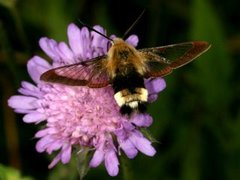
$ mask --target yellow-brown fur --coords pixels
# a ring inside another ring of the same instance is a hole
[[[114,39],[112,47],[109,49],[108,54],[108,60],[106,65],[108,70],[108,72],[111,78],[114,78],[116,75],[116,73],[121,73],[122,75],[126,75],[130,69],[131,68],[133,67],[139,74],[143,75],[146,70],[145,67],[144,59],[136,49],[132,46],[121,39],[119,38],[115,38],[117,39]]]

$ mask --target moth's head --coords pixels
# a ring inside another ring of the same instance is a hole
[[[132,47],[130,47],[131,45],[126,42],[121,38],[114,38],[111,42],[112,45],[111,46],[109,49],[109,51],[118,51],[122,49],[128,49]]]
[[[112,46],[109,48],[108,52],[108,56],[110,59],[114,58],[112,59],[117,59],[121,60],[128,59],[129,55],[134,53],[135,51],[136,53],[136,49],[130,44],[129,44],[126,42],[121,38],[114,38],[112,42]]]
[[[114,38],[112,42],[112,45],[124,44],[123,43],[125,44],[125,41],[123,39],[119,38]]]

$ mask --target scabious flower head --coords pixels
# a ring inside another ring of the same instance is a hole
[[[28,62],[27,66],[28,72],[35,84],[24,81],[19,91],[20,95],[15,95],[10,98],[8,102],[15,112],[24,114],[23,121],[27,123],[43,124],[43,127],[34,136],[39,139],[36,145],[37,152],[46,152],[50,154],[57,150],[58,153],[48,167],[53,168],[60,160],[64,165],[70,161],[72,152],[74,147],[83,148],[91,148],[94,152],[89,165],[94,168],[103,162],[110,176],[114,176],[118,174],[119,168],[118,156],[121,150],[125,153],[128,158],[134,158],[139,151],[149,156],[155,155],[155,150],[151,143],[139,130],[142,127],[147,127],[151,125],[152,119],[150,115],[146,114],[135,115],[129,118],[120,114],[118,106],[113,98],[114,94],[112,87],[110,86],[98,89],[93,89],[81,86],[75,87],[57,84],[53,84],[40,81],[41,74],[52,68],[88,60],[95,57],[106,54],[110,45],[109,41],[100,35],[85,28],[80,29],[75,24],[70,24],[67,31],[69,43],[67,45],[64,41],[59,43],[52,39],[46,38],[41,38],[39,43],[41,48],[51,59],[52,61],[51,65],[44,59],[38,56],[32,57]],[[153,101],[157,98],[157,94],[165,88],[165,81],[158,77],[157,79],[145,80],[145,85],[149,92],[149,102]],[[134,46],[138,44],[138,36],[132,35],[126,41]],[[101,33],[106,34],[106,31],[100,26],[93,27]]]

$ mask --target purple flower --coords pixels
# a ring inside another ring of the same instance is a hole
[[[27,123],[33,123],[37,124],[43,121],[44,127],[35,134],[35,137],[39,139],[36,145],[37,152],[46,152],[50,154],[57,150],[58,153],[49,166],[50,169],[60,161],[64,164],[70,162],[73,147],[89,147],[95,151],[90,162],[90,167],[95,167],[104,162],[106,168],[110,176],[117,176],[119,169],[119,165],[118,156],[121,150],[130,158],[134,158],[139,151],[149,156],[153,156],[156,152],[151,143],[139,130],[139,128],[151,126],[152,118],[147,114],[140,114],[130,118],[120,115],[119,108],[113,97],[114,93],[111,86],[98,89],[93,89],[86,87],[75,87],[48,83],[40,81],[41,74],[52,68],[87,60],[107,53],[110,44],[108,40],[100,35],[85,28],[79,29],[75,24],[70,24],[67,31],[69,43],[62,42],[58,43],[54,39],[44,38],[40,38],[40,45],[43,50],[52,60],[52,64],[50,64],[44,59],[38,56],[32,57],[27,63],[28,72],[36,85],[24,81],[19,91],[20,95],[15,95],[10,98],[8,102],[15,112],[24,114],[23,121]],[[157,94],[165,88],[165,81],[160,78],[147,80],[146,79],[145,84],[149,92],[149,101],[152,102],[157,98]],[[126,41],[132,45],[136,46],[138,42],[138,36],[132,35]],[[94,28],[104,34],[107,32],[100,26],[95,26]]]

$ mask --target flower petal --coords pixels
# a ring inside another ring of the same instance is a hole
[[[50,127],[48,128],[42,129],[38,131],[35,135],[35,137],[39,138],[49,135],[53,135],[58,133],[58,129],[54,127]]]
[[[136,115],[131,118],[131,122],[140,127],[148,127],[152,124],[153,120],[151,116],[147,114],[138,114]]]
[[[45,136],[48,135],[49,131],[49,129],[52,129],[50,128],[44,128],[46,129],[42,129],[38,131],[35,135],[36,138],[40,138]]]
[[[103,37],[99,34],[93,31],[91,31],[92,40],[91,45],[94,48],[96,48],[96,54],[94,54],[94,57],[102,55],[107,53],[108,48],[107,43],[108,45],[109,40]],[[106,30],[104,30],[101,26],[97,25],[93,27],[94,29],[103,34],[106,35]]]
[[[73,52],[71,50],[67,45],[66,43],[62,42],[60,44],[59,42],[58,48],[58,52],[61,57],[64,61],[64,63],[69,64],[71,64],[76,63]]]
[[[38,123],[45,120],[47,118],[46,115],[38,112],[34,112],[34,113],[27,114],[23,117],[23,121],[26,123]]]
[[[28,109],[21,109],[18,108],[14,109],[14,112],[21,114],[26,114],[35,112],[35,109],[30,110]]]
[[[58,54],[55,49],[56,49],[58,44],[57,43],[55,40],[44,37],[39,40],[39,44],[42,49],[52,60],[59,61],[61,59],[59,55]]]
[[[82,60],[92,59],[93,58],[92,55],[92,49],[90,48],[91,46],[90,34],[89,30],[85,27],[84,26],[81,30],[81,45],[83,49],[83,53],[81,54]]]
[[[39,98],[42,97],[43,93],[43,92],[40,91],[39,88],[32,84],[28,82],[24,81],[21,83],[22,87],[18,89],[18,92],[24,95],[31,96]]]
[[[15,96],[11,96],[8,101],[8,105],[13,108],[16,109],[23,109],[30,110],[34,109],[38,107],[38,104],[36,103],[37,99],[33,97],[24,96],[18,95],[13,95]]]
[[[35,56],[29,60],[27,64],[27,66],[28,72],[31,77],[34,81],[34,82],[39,83],[40,83],[40,78],[41,74],[50,69],[51,67],[49,63],[45,60],[42,58],[38,56]]]
[[[149,80],[145,81],[145,85],[148,90],[149,94],[156,93],[158,93],[164,89],[165,89],[166,85],[166,83],[164,79],[162,78],[156,78]]]
[[[130,140],[127,139],[127,140],[121,142],[120,145],[120,146],[123,150],[127,156],[127,157],[131,159],[135,157],[138,153],[138,151],[135,147]]]
[[[102,150],[98,149],[97,149],[94,154],[91,160],[89,165],[92,167],[96,167],[100,165],[104,159],[104,152]]]
[[[125,41],[135,47],[137,46],[138,42],[139,41],[138,36],[134,35],[132,35],[128,37]]]
[[[105,154],[105,166],[107,170],[109,175],[111,176],[115,176],[117,175],[119,171],[119,166],[118,168],[119,163],[118,159],[114,150],[113,149],[108,151]]]
[[[151,144],[151,142],[147,139],[141,135],[140,137],[139,133],[133,133],[132,136],[129,137],[131,141],[135,146],[138,150],[145,154],[149,156],[154,156],[156,152],[156,151]]]
[[[154,78],[156,79],[145,80],[145,85],[148,90],[148,102],[150,102],[150,103],[155,101],[157,99],[158,95],[159,92],[163,90],[166,86],[166,83],[164,79],[162,78]]]
[[[157,100],[158,98],[158,94],[149,94],[148,97],[148,102],[151,103]]]
[[[53,142],[55,141],[48,135],[44,137],[39,140],[36,145],[36,150],[39,152],[43,152],[47,149],[48,145],[52,143]]]
[[[62,142],[58,140],[57,140],[53,142],[47,147],[47,150],[46,150],[48,154],[51,154],[52,152],[57,150],[61,148],[62,146]]]
[[[61,152],[62,152],[61,156],[61,160],[63,164],[65,164],[69,162],[71,158],[71,152],[72,150],[71,145],[67,145],[67,146],[63,148]]]
[[[72,50],[76,57],[81,57],[81,56],[84,52],[83,53],[83,48],[81,42],[82,41],[81,36],[81,32],[80,30],[75,24],[71,23],[68,27],[67,35],[68,33],[69,44]]]
[[[52,161],[49,165],[48,168],[50,169],[54,167],[61,159],[61,153],[59,153]]]

